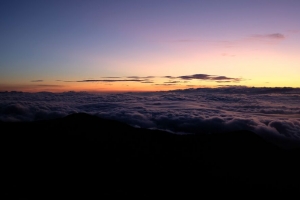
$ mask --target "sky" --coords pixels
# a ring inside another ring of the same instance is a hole
[[[76,91],[108,92],[131,91],[155,91],[204,87],[213,88],[224,86],[271,87],[300,87],[300,0],[294,0],[172,0],[25,0],[0,0],[0,91],[14,91],[35,92],[44,91],[53,92]]]

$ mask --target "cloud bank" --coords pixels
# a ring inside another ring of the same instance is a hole
[[[32,93],[6,92],[0,93],[0,120],[5,121],[28,121],[50,119],[61,117],[74,113],[84,112],[102,117],[121,121],[137,127],[161,129],[171,131],[178,134],[189,133],[215,133],[240,130],[249,130],[258,134],[275,142],[284,140],[287,145],[298,145],[300,140],[300,89],[286,88],[259,88],[227,87],[229,88],[207,89],[191,89],[162,92],[132,93],[104,94],[99,94],[80,92],[50,93],[48,92]]]
[[[192,74],[194,75],[173,76],[159,76],[161,77],[155,76],[137,76],[117,77],[103,77],[100,79],[94,79],[76,80],[72,81],[70,80],[66,80],[62,82],[116,82],[133,82],[148,83],[152,83],[156,85],[172,85],[176,83],[185,83],[192,80],[196,80],[211,81],[219,83],[226,82],[239,82],[244,80],[241,78],[237,78],[229,77],[222,75],[197,74]],[[166,79],[168,80],[163,80],[163,82],[157,82],[157,78],[160,79]],[[41,80],[38,80],[34,82],[38,82]]]

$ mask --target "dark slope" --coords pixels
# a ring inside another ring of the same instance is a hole
[[[300,177],[299,150],[284,150],[267,142],[252,132],[243,131],[213,135],[178,135],[156,130],[138,129],[119,122],[100,118],[84,114],[74,114],[64,118],[46,121],[4,123],[0,122],[1,130],[2,162],[5,187],[5,194],[13,199],[24,198],[37,198],[41,199],[63,197],[67,198],[108,197],[122,197],[133,196],[141,198],[148,197],[203,197],[203,195],[212,195],[255,194],[266,192],[270,195],[280,193],[288,193],[299,190]]]

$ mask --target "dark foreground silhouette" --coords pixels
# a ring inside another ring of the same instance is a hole
[[[76,198],[83,199],[118,198],[122,197],[153,198],[193,198],[221,196],[231,196],[236,195],[242,198],[263,193],[268,195],[289,194],[299,191],[300,187],[300,153],[298,149],[288,150],[282,149],[269,143],[253,133],[244,131],[210,135],[178,135],[156,130],[138,129],[116,121],[108,120],[85,114],[74,114],[64,118],[46,121],[5,123],[1,121],[2,167],[2,179],[5,199],[72,199]]]

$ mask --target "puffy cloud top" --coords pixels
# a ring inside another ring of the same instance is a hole
[[[300,140],[300,90],[288,88],[231,88],[207,89],[192,89],[162,92],[129,93],[109,94],[76,92],[54,93],[43,92],[39,93],[24,93],[8,92],[0,93],[0,120],[5,121],[28,121],[50,119],[61,117],[74,113],[83,112],[107,118],[121,121],[137,127],[151,128],[167,130],[177,133],[214,133],[241,130],[250,130],[274,142],[284,141],[285,145],[298,145]]]

